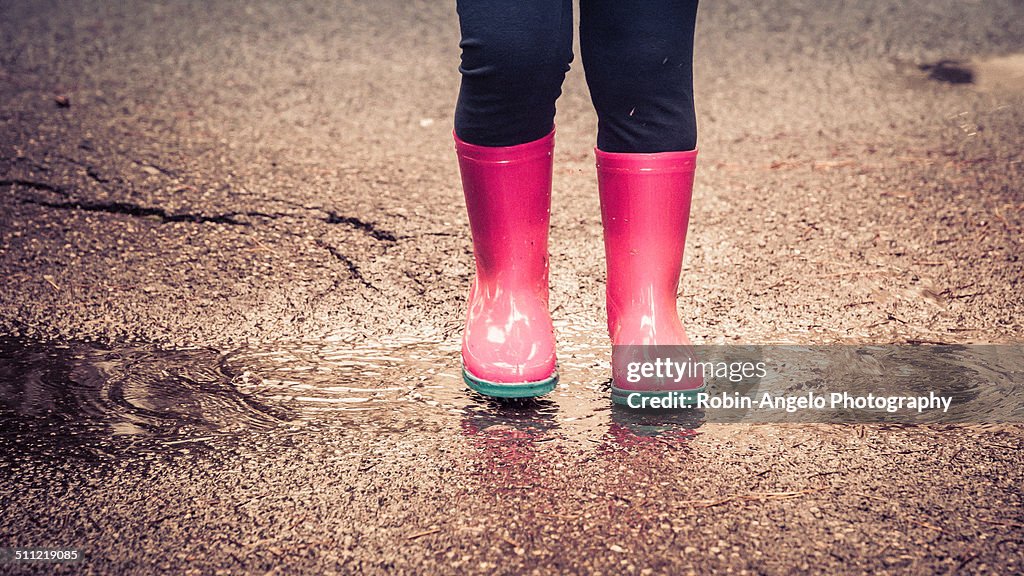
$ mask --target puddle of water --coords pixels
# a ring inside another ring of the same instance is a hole
[[[4,337],[0,342],[0,419],[5,445],[15,447],[20,451],[51,448],[56,444],[101,452],[112,450],[122,440],[144,439],[169,445],[182,444],[190,440],[278,426],[287,419],[287,415],[240,393],[220,367],[218,354],[211,349],[163,350],[142,346],[111,349],[85,344],[49,344]]]
[[[599,327],[565,323],[558,327],[561,383],[544,398],[502,402],[475,394],[462,383],[458,340],[426,341],[418,338],[278,343],[247,347],[224,354],[211,349],[165,350],[150,346],[104,347],[82,343],[48,344],[13,338],[0,339],[0,439],[0,459],[34,451],[51,452],[73,446],[91,454],[112,453],[125,446],[133,450],[201,446],[207,441],[251,434],[341,429],[378,433],[459,434],[481,445],[569,443],[577,450],[603,450],[660,444],[686,444],[705,421],[730,422],[918,421],[912,416],[871,413],[845,414],[836,410],[788,415],[778,410],[731,413],[727,410],[664,412],[639,412],[613,406],[609,399],[610,351]],[[843,389],[881,393],[886,390],[925,395],[931,389],[953,396],[961,410],[946,421],[1023,421],[1024,348],[1010,346],[880,347],[755,347],[773,367],[775,377],[759,381],[744,393],[799,394]],[[743,351],[732,348],[726,351],[733,356]]]
[[[322,342],[237,350],[225,356],[222,364],[235,376],[233,383],[240,392],[269,403],[286,406],[301,419],[319,424],[396,432],[411,430],[440,431],[455,423],[465,436],[506,432],[507,436],[539,442],[569,441],[588,446],[613,438],[613,424],[639,436],[670,436],[687,439],[700,421],[666,414],[637,414],[612,408],[609,400],[610,348],[596,336],[604,336],[601,327],[564,323],[555,326],[558,332],[560,384],[553,393],[539,399],[499,400],[484,397],[469,390],[462,381],[459,341],[423,341],[415,338],[400,341]]]
[[[720,378],[708,383],[711,395],[740,395],[753,399],[755,407],[714,410],[709,411],[709,420],[717,422],[769,423],[774,422],[857,423],[943,423],[1018,422],[1024,420],[1024,348],[1018,345],[950,345],[928,346],[888,345],[737,346],[699,347],[705,360],[732,360],[763,361],[768,368],[766,377],[732,382]],[[788,412],[784,406],[762,408],[757,402],[766,395],[776,398],[818,397],[823,403],[820,408]],[[933,397],[948,399],[949,406],[918,410],[891,405],[892,401]],[[885,397],[885,405],[879,404],[856,406],[853,400],[831,404],[833,392],[852,398]]]
[[[627,446],[633,437],[686,440],[701,423],[691,414],[686,418],[663,414],[639,414],[612,408],[608,399],[609,349],[594,336],[604,334],[599,328],[564,324],[559,329],[561,385],[545,398],[509,402],[485,398],[469,390],[462,381],[458,341],[425,341],[415,338],[354,342],[350,340],[285,343],[248,347],[223,354],[211,349],[165,350],[150,346],[111,348],[82,343],[41,343],[15,338],[0,339],[0,421],[7,446],[44,451],[71,445],[103,454],[127,443],[134,449],[200,444],[208,440],[242,434],[317,428],[354,428],[390,433],[417,431],[425,434],[457,431],[467,437],[496,438],[533,443],[572,442],[588,448],[608,441]]]

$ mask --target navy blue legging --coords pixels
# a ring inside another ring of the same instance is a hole
[[[693,100],[692,61],[697,0],[579,0],[581,52],[586,78],[598,117],[597,148],[607,152],[656,152],[693,150],[696,146],[696,126]],[[547,135],[553,127],[556,100],[572,57],[572,0],[456,0],[462,36],[461,85],[455,116],[455,132],[462,141],[484,146],[508,146],[529,142]]]

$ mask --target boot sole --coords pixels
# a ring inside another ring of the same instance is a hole
[[[633,409],[662,410],[681,410],[688,409],[681,406],[673,408],[636,408],[630,405],[629,401],[629,397],[634,394],[640,395],[633,403],[641,403],[644,399],[657,398],[664,398],[674,396],[678,397],[680,402],[684,402],[691,407],[695,404],[698,394],[706,392],[708,388],[706,383],[698,388],[687,390],[653,391],[631,390],[618,388],[612,385],[611,390],[611,396],[613,403]]]
[[[463,366],[463,380],[469,388],[483,395],[498,398],[522,398],[539,397],[551,392],[558,383],[558,374],[556,370],[551,376],[543,380],[538,381],[515,383],[493,382],[474,376]]]

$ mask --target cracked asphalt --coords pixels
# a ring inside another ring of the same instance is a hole
[[[125,361],[152,362],[151,392],[168,372],[214,374],[215,392],[196,384],[195,394],[238,411],[230,427],[197,419],[180,439],[137,432],[159,420],[154,405],[73,440],[61,432],[99,408],[64,389],[30,419],[10,411],[22,399],[5,397],[0,468],[0,546],[79,546],[87,560],[48,568],[73,573],[904,573],[1024,571],[1024,430],[1018,425],[934,426],[722,425],[641,420],[609,409],[597,358],[605,356],[603,255],[592,151],[596,122],[579,66],[570,71],[559,106],[551,240],[552,307],[564,363],[579,359],[552,400],[508,407],[462,392],[455,358],[472,266],[472,253],[450,135],[458,80],[458,26],[452,2],[73,2],[5,1],[0,4],[0,376],[9,390],[49,379],[72,386]],[[693,340],[703,343],[1020,343],[1023,336],[1024,94],[1014,82],[991,83],[986,61],[1024,53],[1024,3],[874,0],[826,7],[805,1],[747,3],[729,0],[701,5],[696,44],[696,94],[701,148],[679,309]],[[310,412],[269,425],[232,395],[265,366],[254,351],[294,353],[293,373],[343,351],[295,352],[323,342],[428,344],[416,361],[389,360],[397,345],[344,356],[350,362],[389,362],[385,377],[346,372],[345,386],[383,387],[388,379],[428,377],[437,402],[412,411]]]

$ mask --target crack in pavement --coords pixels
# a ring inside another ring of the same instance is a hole
[[[243,212],[230,212],[211,216],[191,213],[169,213],[164,208],[147,207],[125,202],[90,202],[80,201],[52,202],[29,198],[22,198],[21,203],[65,210],[77,210],[126,215],[136,217],[157,217],[164,223],[180,222],[201,223],[213,223],[247,227],[252,225],[235,219],[240,216],[274,219],[284,218],[291,215],[278,213],[267,213],[255,211]],[[375,224],[355,217],[343,216],[333,211],[326,211],[328,216],[324,221],[330,224],[344,224],[365,232],[379,241],[397,242],[397,238],[393,233],[377,228]],[[366,278],[354,261],[335,247],[319,239],[315,243],[327,251],[337,260],[344,264],[352,277],[366,287],[379,293],[382,291]],[[0,186],[19,186],[56,193],[65,196],[69,195],[65,189],[48,183],[19,179],[2,179]]]
[[[194,223],[213,223],[240,226],[250,226],[250,224],[235,219],[240,216],[261,217],[274,219],[284,216],[280,214],[271,214],[259,212],[232,212],[209,216],[201,214],[187,213],[170,213],[161,208],[147,207],[125,202],[100,202],[96,203],[79,201],[59,202],[51,202],[34,199],[22,199],[21,203],[43,206],[56,209],[84,211],[126,215],[136,217],[158,217],[162,223],[187,222]]]
[[[366,233],[378,241],[395,242],[409,238],[408,236],[400,236],[393,232],[383,228],[374,222],[351,216],[346,216],[322,206],[317,206],[278,197],[260,196],[273,203],[279,203],[295,207],[308,212],[320,212],[326,214],[321,220],[328,224],[343,224]],[[425,235],[455,235],[450,233],[441,232],[439,233],[428,233]],[[398,216],[404,219],[405,215],[397,214],[390,214],[394,216]]]
[[[87,162],[76,159],[72,157],[61,154],[56,154],[55,158],[76,166],[85,170],[86,175],[101,185],[107,184],[111,182],[111,178],[104,177],[96,166]],[[49,167],[42,166],[35,164],[38,167],[42,168],[49,172]]]
[[[378,240],[390,242],[397,242],[398,238],[394,233],[380,228],[373,222],[368,222],[352,216],[343,216],[333,211],[325,210],[327,214],[325,221],[329,224],[345,224],[357,229],[364,231],[374,238]]]
[[[0,182],[0,186],[20,186],[32,189],[41,190],[63,195],[67,195],[67,191],[58,186],[47,183],[21,179],[2,179]]]
[[[191,213],[171,213],[160,207],[148,207],[126,202],[99,202],[79,201],[53,202],[29,198],[21,199],[22,203],[37,205],[58,209],[75,209],[87,211],[126,215],[136,217],[158,217],[162,223],[187,222],[196,223],[214,223],[239,226],[250,226],[250,223],[239,221],[237,217],[254,217],[272,219],[291,217],[302,218],[302,216],[277,212],[271,213],[256,211],[236,211],[213,215],[207,215]],[[346,216],[333,211],[320,208],[305,208],[326,213],[326,217],[317,219],[332,225],[342,224],[365,233],[378,241],[395,243],[400,239],[395,233],[379,227],[375,222],[369,222],[353,216]],[[70,196],[69,190],[59,186],[45,182],[22,179],[0,179],[0,186],[19,186],[53,193],[66,197]],[[105,181],[88,174],[98,181]]]
[[[25,204],[30,204],[65,210],[80,210],[138,217],[157,217],[164,223],[176,222],[213,223],[240,226],[250,226],[249,223],[236,220],[237,216],[261,217],[271,219],[276,219],[288,216],[288,214],[255,212],[232,212],[211,216],[189,213],[172,214],[161,208],[141,206],[125,202],[84,202],[80,201],[54,202],[25,198],[20,201]],[[328,211],[329,216],[325,221],[332,224],[342,223],[367,232],[375,239],[396,242],[397,238],[389,232],[377,229],[373,223],[366,222],[354,217],[341,216],[332,211]],[[366,278],[354,261],[335,247],[321,240],[315,240],[316,244],[327,251],[347,268],[351,277],[366,287],[379,293],[382,291]],[[24,180],[0,180],[0,186],[10,186],[17,185],[66,195],[66,191],[59,187],[43,182]]]
[[[366,287],[378,292],[382,292],[379,288],[367,280],[359,268],[348,256],[344,254],[335,247],[319,239],[315,241],[318,246],[326,250],[335,258],[346,266],[352,278],[358,280]]]

